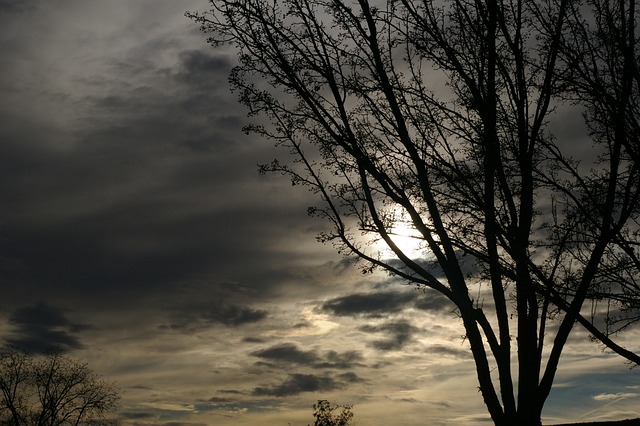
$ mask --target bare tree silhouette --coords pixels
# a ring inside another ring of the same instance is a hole
[[[104,415],[115,409],[119,399],[116,388],[92,372],[86,364],[56,353],[45,355],[32,355],[9,348],[3,348],[0,354],[0,424],[15,426],[54,426],[92,424],[110,424],[105,420]]]
[[[342,252],[362,259],[365,271],[378,267],[417,285],[442,293],[458,311],[473,355],[480,391],[494,423],[500,425],[540,425],[542,409],[551,389],[565,345],[577,323],[608,348],[638,365],[640,356],[615,342],[615,333],[640,321],[639,250],[639,84],[637,34],[638,9],[634,0],[508,0],[386,0],[212,0],[209,13],[188,13],[201,27],[215,47],[231,43],[238,51],[239,63],[230,76],[231,84],[252,115],[265,115],[271,123],[247,127],[290,151],[292,160],[262,165],[261,172],[281,172],[318,195],[319,204],[308,211],[328,221],[332,228],[318,236],[321,241],[333,243]],[[416,256],[397,241],[401,229],[423,249],[423,256]]]

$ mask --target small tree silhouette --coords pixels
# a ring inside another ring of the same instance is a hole
[[[118,391],[115,385],[105,380],[90,369],[86,363],[69,358],[59,353],[43,354],[30,354],[3,346],[0,350],[0,425],[21,426],[60,426],[101,425],[114,424],[104,416],[116,409],[119,401]]]
[[[332,404],[326,400],[318,400],[318,403],[313,405],[315,421],[313,426],[349,426],[354,425],[353,420],[354,415],[352,411],[352,405],[343,405],[343,406]]]

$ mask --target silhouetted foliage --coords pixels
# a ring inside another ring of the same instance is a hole
[[[212,0],[209,13],[189,15],[200,24],[214,46],[229,44],[237,47],[239,62],[229,78],[250,114],[266,116],[271,123],[246,128],[273,140],[292,155],[287,163],[276,160],[260,169],[290,176],[294,185],[304,185],[316,194],[320,203],[308,212],[325,219],[331,227],[318,238],[363,261],[365,273],[379,267],[411,283],[442,293],[459,314],[474,359],[480,392],[496,425],[539,425],[542,409],[552,387],[565,344],[578,323],[599,342],[637,365],[640,356],[614,342],[615,333],[640,321],[640,77],[637,26],[639,11],[634,0],[441,0]],[[424,251],[419,257],[398,243],[398,234],[408,232]]]
[[[317,404],[312,405],[314,411],[313,415],[315,419],[313,426],[349,426],[353,425],[353,419],[354,415],[352,411],[352,405],[347,405],[341,406],[333,404],[326,400],[318,400]]]
[[[3,348],[0,353],[0,424],[15,426],[45,426],[114,424],[103,417],[116,408],[119,398],[117,390],[113,384],[107,382],[91,371],[85,363],[77,361],[57,353],[46,355],[32,355],[9,348]]]

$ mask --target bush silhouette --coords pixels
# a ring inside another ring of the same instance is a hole
[[[354,415],[352,411],[352,405],[335,405],[326,400],[318,400],[317,404],[313,405],[315,421],[314,421],[313,426],[350,426],[354,425],[353,420]]]

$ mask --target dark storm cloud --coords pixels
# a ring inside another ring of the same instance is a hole
[[[53,350],[59,350],[66,351],[72,349],[78,349],[83,347],[77,333],[89,329],[89,325],[76,323],[67,318],[62,312],[42,303],[35,306],[22,308],[15,311],[9,316],[8,323],[15,327],[11,335],[5,337],[5,341],[10,345],[31,353],[43,353]]]
[[[291,374],[285,381],[277,385],[266,387],[258,387],[253,390],[252,394],[258,396],[270,396],[283,397],[296,395],[307,392],[323,392],[330,391],[342,388],[344,385],[330,377],[324,376],[318,376],[311,374]]]
[[[251,355],[267,361],[271,365],[279,365],[286,369],[292,365],[298,365],[324,369],[348,369],[360,365],[363,359],[362,354],[358,351],[348,351],[340,353],[333,350],[328,351],[322,354],[315,350],[306,351],[299,349],[294,343],[284,343],[264,349],[252,352]]]
[[[400,312],[407,308],[414,307],[417,309],[428,311],[443,311],[449,309],[446,297],[434,292],[422,293],[414,292],[386,291],[377,293],[361,293],[344,296],[332,299],[323,303],[320,309],[325,312],[340,316],[355,316],[378,317],[385,314]]]
[[[0,158],[0,198],[6,207],[0,214],[0,258],[6,266],[3,277],[12,293],[5,296],[14,300],[26,300],[54,286],[58,291],[50,297],[94,303],[135,303],[151,294],[162,294],[194,276],[217,276],[221,273],[249,282],[256,292],[265,293],[289,275],[289,271],[264,271],[276,263],[268,244],[284,237],[276,225],[291,220],[292,213],[262,197],[255,166],[270,147],[250,149],[246,138],[239,142],[245,113],[229,95],[227,81],[230,64],[224,56],[195,51],[177,53],[177,63],[161,70],[142,61],[116,62],[117,77],[91,75],[84,84],[94,87],[108,87],[71,100],[66,107],[82,106],[69,131],[58,127],[52,130],[42,117],[7,119],[0,132],[3,143]],[[267,313],[230,302],[201,316],[198,321],[235,326],[263,320]],[[215,295],[225,292],[213,285],[207,291]],[[64,142],[64,150],[54,146],[57,140]],[[252,268],[246,268],[246,259],[252,259]]]
[[[145,297],[151,285],[158,289],[195,271],[200,270],[214,257],[215,247],[207,247],[204,241],[193,241],[185,245],[177,244],[171,248],[161,247],[170,242],[172,237],[161,232],[149,242],[156,241],[157,245],[141,251],[115,247],[125,245],[128,239],[133,249],[138,241],[144,245],[147,231],[130,222],[121,214],[115,212],[111,218],[106,215],[94,225],[84,221],[62,225],[57,230],[23,231],[7,231],[5,243],[11,246],[12,261],[23,266],[12,274],[16,293],[27,292],[24,297],[40,292],[49,292],[51,287],[57,288],[56,293],[48,293],[51,298],[65,297],[73,299],[89,291],[94,293],[91,301],[109,300],[109,296],[120,298],[124,293],[131,297]],[[175,228],[181,225],[185,237],[189,234],[189,224],[172,224]],[[243,315],[239,311],[238,320]]]
[[[399,321],[376,326],[366,325],[359,327],[358,330],[368,333],[383,334],[387,336],[384,339],[372,341],[370,345],[375,348],[384,351],[389,351],[402,349],[405,346],[410,342],[414,334],[418,329],[405,321]]]

